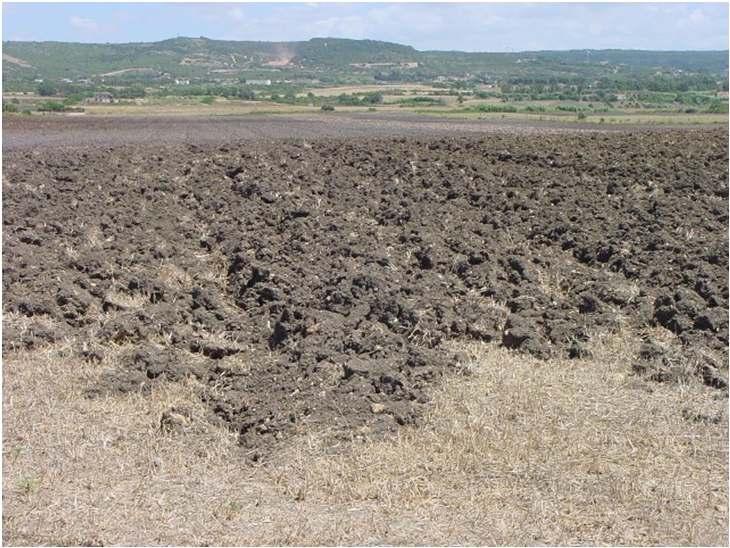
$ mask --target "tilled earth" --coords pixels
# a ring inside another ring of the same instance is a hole
[[[721,390],[727,390],[728,300],[728,143],[725,129],[552,135],[508,135],[254,141],[227,145],[85,146],[67,150],[16,150],[4,154],[3,205],[3,309],[24,322],[5,321],[3,352],[34,348],[66,339],[73,340],[80,359],[98,361],[103,374],[87,396],[146,389],[158,382],[197,378],[211,417],[240,432],[241,443],[255,449],[309,428],[326,428],[345,437],[358,428],[377,432],[417,421],[431,385],[465,362],[446,342],[463,339],[492,342],[542,357],[586,358],[590,333],[629,324],[646,335],[634,365],[636,373],[664,383],[690,374]],[[187,411],[174,408],[162,421],[170,425]],[[653,338],[663,328],[674,337]]]
[[[619,132],[627,127],[610,124],[592,124],[573,120],[549,121],[501,118],[491,119],[463,119],[451,117],[424,116],[412,113],[383,113],[341,112],[326,114],[309,112],[274,116],[250,114],[233,116],[169,115],[142,116],[58,115],[27,116],[13,115],[3,117],[3,147],[5,151],[41,147],[75,148],[93,145],[116,146],[130,144],[147,145],[164,144],[168,145],[181,144],[212,145],[224,142],[237,142],[241,140],[287,138],[311,139],[321,137],[351,138],[408,136],[412,137],[498,133],[541,134],[586,131]]]

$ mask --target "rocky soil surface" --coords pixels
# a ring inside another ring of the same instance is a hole
[[[252,141],[240,144],[87,146],[66,150],[21,150],[5,152],[3,187],[3,312],[29,318],[22,329],[6,321],[3,352],[35,348],[70,337],[81,360],[97,360],[105,372],[99,384],[89,387],[89,397],[140,389],[190,376],[199,380],[212,417],[239,431],[242,444],[257,448],[311,427],[327,427],[344,436],[357,429],[390,430],[417,420],[434,382],[462,365],[445,342],[462,339],[490,342],[542,357],[586,357],[590,332],[627,324],[638,329],[661,327],[677,336],[671,346],[648,335],[634,365],[635,373],[665,382],[688,370],[719,390],[727,390],[728,298],[728,143],[726,130],[596,133]],[[108,361],[109,348],[122,349],[123,360]]]

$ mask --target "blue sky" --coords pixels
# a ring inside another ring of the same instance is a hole
[[[235,40],[303,40],[319,36],[385,40],[411,45],[421,50],[510,51],[547,49],[618,48],[656,49],[728,49],[728,4],[377,4],[329,4],[325,3],[273,4],[144,4],[122,3],[92,4],[84,3],[24,4],[3,2],[3,40],[51,40],[85,42],[115,42],[154,41],[176,36],[205,36],[211,38]]]

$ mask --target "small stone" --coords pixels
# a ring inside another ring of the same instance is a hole
[[[419,267],[424,270],[431,270],[434,266],[434,262],[430,252],[430,250],[423,249],[416,251],[415,256],[419,263]]]
[[[380,403],[372,403],[371,406],[371,410],[373,414],[382,414],[385,410],[385,405]]]

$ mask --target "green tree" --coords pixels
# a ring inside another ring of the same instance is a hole
[[[250,101],[255,100],[255,94],[252,90],[244,89],[240,89],[238,93],[238,97],[245,100],[249,100]]]
[[[47,81],[44,81],[39,83],[37,90],[38,95],[43,96],[51,96],[56,95],[57,89],[52,83]]]
[[[383,104],[383,94],[379,92],[373,92],[365,95],[362,99],[363,103],[374,104]]]

